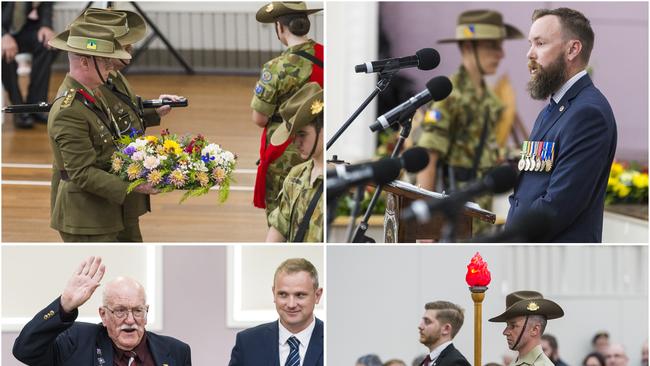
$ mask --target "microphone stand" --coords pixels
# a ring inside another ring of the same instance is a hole
[[[354,205],[351,211],[350,217],[350,221],[346,230],[346,242],[350,242],[352,240],[352,236],[354,232],[356,218],[358,217],[361,206],[361,203],[365,194],[365,185],[358,185],[357,189],[355,194]]]
[[[386,65],[380,74],[380,78],[374,90],[354,112],[348,119],[335,133],[326,144],[326,151],[329,149],[358,116],[377,95],[380,92],[386,89],[392,79],[393,76],[399,72],[399,61],[395,60],[391,60]]]
[[[376,189],[367,209],[363,218],[357,227],[351,242],[356,243],[375,243],[375,240],[365,235],[368,228],[368,222],[374,207],[383,189],[383,185],[379,184]],[[412,124],[412,119],[415,113],[415,109],[411,111],[408,111],[402,115],[399,119],[401,127],[400,135],[391,155],[392,158],[397,157],[405,141],[408,137],[410,133]]]

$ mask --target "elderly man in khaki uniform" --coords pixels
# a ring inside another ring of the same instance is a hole
[[[116,140],[121,132],[114,115],[103,99],[97,95],[97,90],[113,69],[112,59],[131,59],[130,54],[120,45],[111,29],[98,25],[80,22],[71,24],[70,28],[49,41],[50,46],[68,52],[70,69],[59,90],[67,90],[53,103],[48,120],[48,133],[53,153],[55,169],[60,173],[61,181],[56,188],[51,215],[51,227],[59,231],[64,241],[102,242],[117,241],[119,232],[124,230],[123,207],[127,194],[128,183],[109,172],[112,154],[117,148]],[[134,190],[143,195],[157,193],[148,183]]]
[[[499,316],[489,319],[490,322],[506,322],[506,327],[503,332],[506,337],[509,348],[519,353],[517,358],[509,366],[554,366],[553,362],[544,354],[541,344],[541,338],[543,334],[548,320],[562,317],[564,313],[561,307],[556,303],[543,297],[541,293],[527,290],[510,293],[506,298],[506,311]]]
[[[287,241],[292,242],[323,242],[323,201],[322,197],[323,183],[323,136],[322,132],[324,117],[323,91],[317,83],[311,82],[306,84],[280,107],[280,113],[285,122],[277,128],[271,138],[271,144],[281,144],[293,137],[297,149],[301,158],[307,161],[292,168],[284,181],[277,208],[270,214],[269,219],[270,226],[266,241],[275,242]]]
[[[119,71],[129,64],[130,60],[126,59],[112,59],[114,70],[110,72],[107,79],[99,88],[100,96],[106,103],[114,117],[121,134],[128,134],[143,135],[146,128],[160,125],[161,118],[171,111],[171,106],[164,106],[154,109],[142,109],[137,97],[126,77]],[[81,22],[100,25],[109,28],[114,32],[116,40],[124,47],[125,51],[132,53],[133,45],[145,37],[147,28],[144,20],[138,13],[130,11],[94,8],[90,8],[80,15],[73,23]],[[137,194],[129,194],[124,203],[124,229],[118,234],[118,241],[125,242],[143,242],[138,218],[151,210],[149,195]],[[158,97],[177,101],[183,98],[176,95],[163,94]],[[58,178],[55,173],[52,178]]]

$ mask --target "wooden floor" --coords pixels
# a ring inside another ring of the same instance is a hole
[[[219,205],[216,192],[178,204],[181,193],[174,192],[152,196],[152,212],[141,217],[141,228],[145,242],[258,242],[264,240],[267,231],[264,211],[253,207],[252,199],[260,131],[251,121],[250,101],[256,79],[252,77],[222,76],[152,75],[132,75],[128,78],[137,93],[146,99],[152,99],[163,93],[183,95],[189,99],[189,107],[175,109],[163,119],[162,126],[148,129],[148,133],[159,134],[161,128],[168,128],[173,134],[200,133],[238,155],[238,165],[230,197],[226,203]],[[37,124],[32,130],[18,130],[14,128],[11,115],[5,115],[2,128],[2,242],[61,242],[58,232],[49,227],[49,207],[51,154],[45,124]],[[64,76],[63,74],[53,74],[50,88],[50,101]]]

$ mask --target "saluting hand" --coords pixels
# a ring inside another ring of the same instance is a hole
[[[101,257],[96,257],[92,256],[82,262],[69,280],[61,296],[61,306],[65,312],[70,313],[85,303],[99,286],[105,272],[105,267],[101,262]]]

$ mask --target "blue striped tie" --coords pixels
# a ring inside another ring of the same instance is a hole
[[[290,347],[290,352],[288,357],[285,363],[285,366],[299,366],[300,364],[300,360],[299,347],[300,343],[298,339],[294,336],[292,336],[287,341]]]

